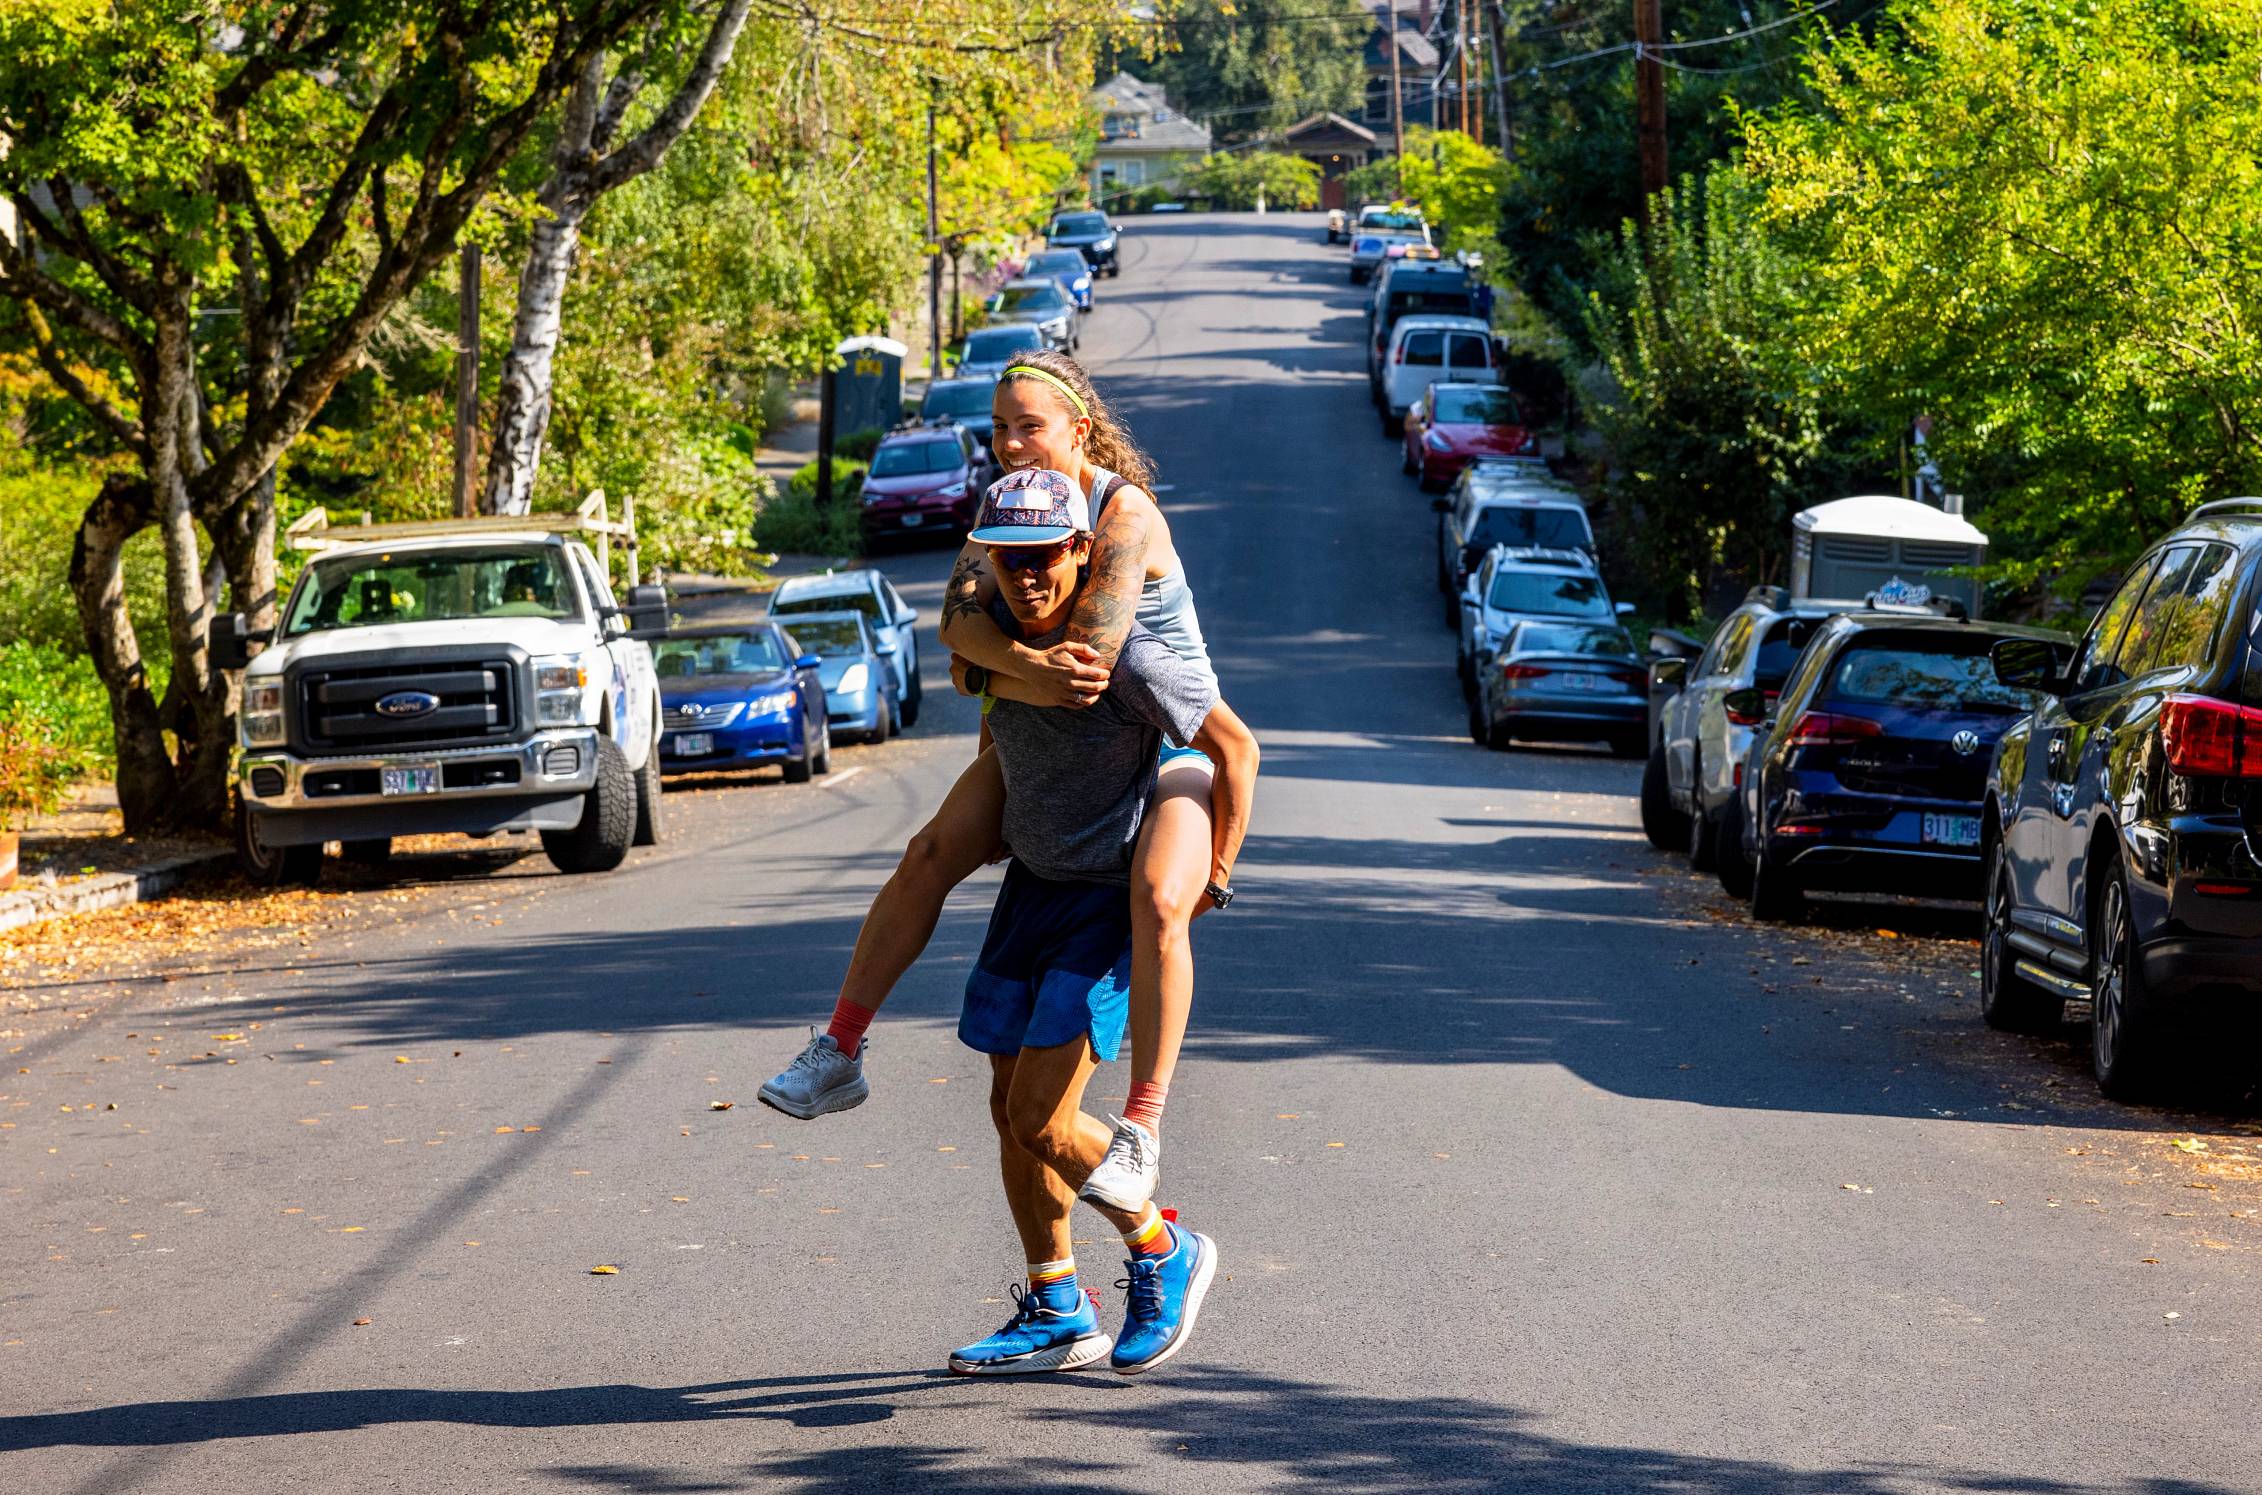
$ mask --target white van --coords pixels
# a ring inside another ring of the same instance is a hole
[[[1498,384],[1502,377],[1487,324],[1478,318],[1464,316],[1414,315],[1401,318],[1392,330],[1380,372],[1378,398],[1384,435],[1399,436],[1407,409],[1437,380]]]

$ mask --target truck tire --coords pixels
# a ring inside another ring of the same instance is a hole
[[[247,880],[261,887],[310,886],[319,880],[324,847],[320,844],[279,847],[266,846],[258,835],[258,818],[238,797],[236,802],[235,839],[239,870]]]
[[[661,842],[663,826],[662,796],[663,787],[658,760],[658,736],[656,730],[648,750],[645,766],[634,774],[636,816],[632,844],[636,846],[655,846]]]
[[[596,781],[584,797],[582,814],[574,828],[540,832],[545,853],[561,872],[575,874],[613,870],[624,861],[633,840],[637,821],[635,779],[619,746],[608,737],[598,737],[596,745]]]
[[[394,850],[392,837],[374,838],[341,842],[341,858],[350,863],[367,867],[381,867],[390,863]]]

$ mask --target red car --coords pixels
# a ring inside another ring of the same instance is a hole
[[[1419,476],[1424,491],[1439,491],[1448,486],[1464,467],[1476,459],[1538,455],[1537,436],[1526,427],[1514,396],[1506,387],[1492,384],[1437,382],[1408,410],[1403,427],[1403,472]]]
[[[936,532],[947,537],[962,534],[971,525],[986,478],[986,457],[971,435],[953,424],[891,433],[879,443],[866,474],[863,489],[862,527],[868,542],[889,536]]]

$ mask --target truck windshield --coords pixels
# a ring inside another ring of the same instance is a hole
[[[418,552],[369,552],[313,562],[294,596],[285,630],[287,636],[344,628],[406,623],[509,617],[567,619],[579,617],[579,605],[562,550],[552,547],[445,548]]]

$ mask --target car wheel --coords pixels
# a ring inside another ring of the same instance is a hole
[[[1403,434],[1403,415],[1391,413],[1386,404],[1381,407],[1380,425],[1383,436],[1392,439],[1401,438]]]
[[[885,743],[897,731],[893,699],[882,692],[877,707],[874,727],[867,738],[873,744]]]
[[[662,797],[663,789],[659,760],[659,728],[656,722],[644,766],[635,773],[636,818],[632,844],[638,846],[654,846],[660,844],[663,827]]]
[[[2092,922],[2092,1065],[2100,1090],[2109,1099],[2126,1102],[2146,1099],[2152,1092],[2157,1078],[2158,1020],[2149,1009],[2138,943],[2123,872],[2117,864],[2110,864]]]
[[[1724,808],[1716,836],[1717,875],[1724,891],[1738,900],[1747,900],[1751,897],[1752,864],[1743,844],[1743,814],[1740,793],[1733,796]]]
[[[785,770],[785,781],[789,784],[805,784],[809,782],[809,775],[817,757],[817,745],[809,740],[809,734],[805,731],[801,735],[801,757],[789,758],[777,766]]]
[[[1753,861],[1749,898],[1753,918],[1765,922],[1798,922],[1806,912],[1806,901],[1803,889],[1790,871],[1775,864],[1769,856],[1763,835]]]
[[[1717,865],[1718,823],[1703,807],[1700,793],[1692,793],[1693,811],[1686,817],[1689,827],[1684,848],[1692,870],[1700,872],[1714,871]],[[1701,784],[1701,758],[1695,764],[1694,782]]]
[[[829,721],[820,720],[817,729],[819,734],[817,750],[813,760],[813,769],[816,774],[827,774],[830,770],[830,738]]]
[[[1988,1026],[2004,1031],[2034,1033],[2048,1031],[2062,1012],[2063,1002],[2016,972],[2017,953],[2007,938],[2014,926],[2015,889],[1999,838],[1991,840],[1986,853],[1981,951],[1981,1016]]]
[[[1639,799],[1641,821],[1645,836],[1653,847],[1662,851],[1679,851],[1686,847],[1688,835],[1686,820],[1671,804],[1663,743],[1652,746],[1641,784]]]
[[[1637,731],[1622,734],[1609,740],[1608,747],[1614,757],[1622,759],[1639,759],[1646,756],[1646,735],[1642,732]]]
[[[637,814],[635,778],[620,747],[609,737],[599,736],[596,741],[596,782],[584,796],[582,814],[574,827],[540,832],[546,855],[561,872],[576,874],[613,870],[625,860],[636,830]]]
[[[260,816],[245,805],[239,797],[236,807],[235,839],[239,871],[249,881],[261,887],[309,886],[318,882],[325,848],[320,844],[277,847],[265,844],[260,833]]]
[[[341,845],[341,858],[350,863],[367,867],[383,867],[391,862],[393,851],[393,840],[389,837],[344,841]]]
[[[1444,593],[1443,611],[1445,627],[1458,632],[1462,621],[1460,594],[1448,587]]]
[[[1474,701],[1478,694],[1475,663],[1472,655],[1457,651],[1456,669],[1464,700]]]
[[[1401,470],[1404,475],[1417,475],[1420,470],[1420,466],[1413,454],[1411,449],[1408,445],[1402,451],[1402,459]],[[1422,486],[1427,491],[1426,481]]]

